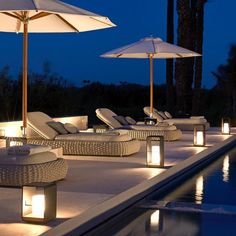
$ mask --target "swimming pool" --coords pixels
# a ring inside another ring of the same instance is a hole
[[[141,236],[150,235],[185,236],[226,235],[236,235],[236,226],[235,228],[236,217],[236,148],[223,155],[215,161],[199,172],[164,195],[154,194],[144,203],[129,210],[96,229],[85,235],[100,235]]]

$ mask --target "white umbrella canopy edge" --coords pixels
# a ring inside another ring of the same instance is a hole
[[[150,75],[150,116],[152,119],[153,109],[153,59],[160,59],[177,58],[194,57],[201,56],[201,54],[192,51],[179,46],[178,46],[165,42],[160,38],[147,37],[136,42],[110,51],[101,55],[101,57],[108,58],[135,58],[139,59],[144,58],[149,59]]]
[[[178,46],[165,42],[160,38],[159,38],[148,37],[136,42],[116,49],[112,50],[101,55],[101,57],[118,58],[149,58],[151,54],[153,58],[165,59],[169,58],[173,58],[192,57],[201,56],[201,54],[192,51],[179,46]]]
[[[23,25],[25,20],[29,22],[28,32],[81,32],[92,30],[107,28],[116,26],[109,19],[108,17],[102,16],[94,13],[62,2],[57,0],[10,0],[6,1],[0,0],[0,31],[9,32],[18,32],[23,33],[24,29]],[[45,24],[41,21],[49,22],[58,21],[66,26],[67,24],[66,30],[62,27],[56,27],[57,25]],[[15,20],[17,23],[13,24]],[[27,11],[27,15],[23,15],[26,13]]]
[[[107,17],[97,16],[89,17],[84,15],[64,14],[66,13],[60,14],[61,13],[55,14],[50,14],[43,12],[38,12],[37,15],[44,15],[43,17],[33,18],[36,15],[29,14],[28,31],[30,33],[65,33],[82,32],[94,30],[103,29],[115,26]],[[24,20],[17,19],[13,16],[5,14],[7,12],[0,12],[0,31],[4,32],[8,32],[23,33],[24,31]],[[89,30],[88,28],[89,25]]]
[[[108,19],[110,18],[102,16],[62,2],[57,0],[0,0],[0,31],[5,32],[15,32],[23,33],[23,61],[22,84],[22,109],[23,131],[23,135],[26,135],[27,119],[27,81],[28,53],[28,33],[45,32],[45,33],[52,32],[82,32],[107,28],[116,26]]]

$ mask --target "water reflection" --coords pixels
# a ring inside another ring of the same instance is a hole
[[[163,213],[159,210],[155,210],[150,216],[150,221],[149,226],[150,227],[146,227],[146,232],[150,232],[152,235],[154,232],[154,236],[157,233],[162,231],[163,217]],[[149,231],[148,229],[149,228]]]
[[[155,212],[151,214],[150,219],[150,224],[152,228],[155,228],[159,226],[160,215],[160,211],[158,210],[155,211]]]
[[[229,157],[230,156],[226,155],[223,161],[223,166],[222,170],[223,174],[223,180],[224,182],[228,182],[229,180]]]
[[[196,216],[194,213],[194,217],[192,217],[192,213],[189,214],[184,212],[177,212],[173,213],[172,211],[158,210],[153,211],[152,209],[152,211],[148,211],[146,212],[146,216],[147,218],[149,214],[149,224],[146,225],[145,234],[141,235],[156,236],[166,235],[179,236],[187,236],[192,235],[190,236],[198,235],[198,227],[197,227],[199,220],[200,215]],[[138,234],[136,230],[131,230],[132,234],[128,234],[131,235],[140,235],[142,234]],[[139,232],[141,232],[140,229]]]
[[[199,176],[196,180],[196,184],[195,199],[195,203],[197,204],[201,204],[203,199],[204,184],[204,180],[203,176]]]

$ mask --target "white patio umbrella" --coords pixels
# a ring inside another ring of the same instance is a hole
[[[55,0],[0,0],[0,31],[9,32],[23,33],[23,76],[22,109],[23,130],[25,135],[25,129],[27,126],[27,68],[28,60],[27,56],[28,46],[28,32],[32,33],[41,32],[49,33],[50,32],[54,33],[59,32],[80,32],[101,29],[115,26],[108,18],[96,14],[71,5]]]
[[[101,57],[116,58],[148,58],[150,63],[150,117],[152,117],[153,111],[153,59],[158,59],[177,58],[190,57],[201,56],[201,55],[197,53],[181,47],[168,43],[164,42],[159,38],[148,37],[143,39],[139,41],[114,50],[108,52],[100,56],[103,56]]]

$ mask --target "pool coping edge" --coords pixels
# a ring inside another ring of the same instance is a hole
[[[40,235],[45,236],[75,235],[81,235],[85,233],[99,224],[115,215],[129,207],[133,205],[144,198],[155,190],[164,186],[168,182],[172,181],[178,176],[191,173],[191,169],[192,169],[198,166],[205,165],[205,162],[212,160],[217,156],[228,150],[236,141],[236,134],[227,139],[213,146],[208,148],[197,154],[193,155],[167,170],[158,175],[139,184],[119,194],[114,196],[95,206],[83,212],[79,215],[74,217],[51,229]]]

